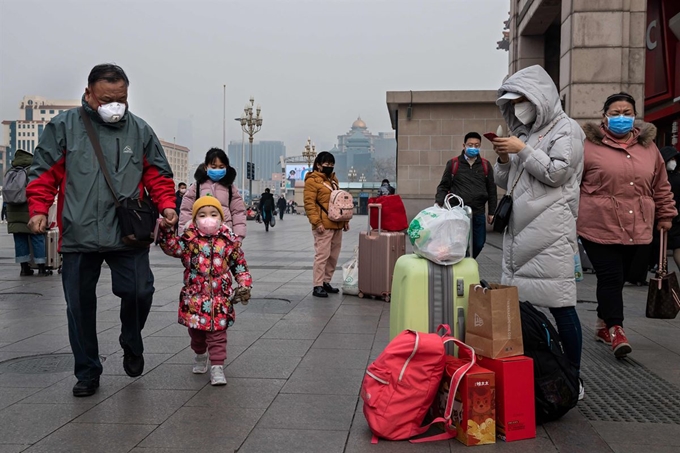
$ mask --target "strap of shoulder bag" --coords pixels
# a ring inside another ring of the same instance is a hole
[[[120,207],[120,202],[118,201],[118,197],[107,168],[100,142],[87,113],[83,107],[79,107],[79,113],[82,119],[88,136],[93,147],[103,175],[110,190],[113,196],[114,202],[116,207]]]

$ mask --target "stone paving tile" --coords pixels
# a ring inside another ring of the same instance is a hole
[[[159,425],[174,413],[196,394],[196,391],[188,390],[156,390],[127,387],[85,413],[73,422],[80,424],[85,423],[151,424]]]
[[[128,388],[138,390],[148,389],[173,390],[200,390],[210,382],[209,373],[205,374],[196,374],[192,373],[192,365],[180,364],[171,364],[163,363],[131,384]]]
[[[155,425],[87,424],[67,424],[28,449],[26,453],[71,453],[76,451],[83,453],[91,452],[126,453],[152,432],[156,427]]]
[[[205,446],[218,447],[220,451],[235,451],[244,441],[264,412],[264,408],[242,408],[234,407],[226,411],[222,408],[202,407],[182,407],[137,446],[147,448],[176,448],[185,451],[201,451]]]
[[[103,375],[110,375],[127,376],[123,368],[123,354],[121,349],[117,353],[106,356],[106,360],[103,364]],[[144,355],[145,362],[144,373],[142,374],[147,374],[162,363],[163,363],[175,354],[154,354],[145,352]]]
[[[368,364],[369,350],[345,349],[311,349],[305,356],[299,366],[304,367],[322,369],[332,369],[336,368],[365,370]]]
[[[315,349],[364,349],[371,350],[374,340],[374,335],[370,334],[346,334],[322,333],[317,339],[311,347]]]
[[[607,452],[611,451],[602,437],[594,428],[592,423],[585,419],[576,408],[568,413],[558,421],[545,424],[543,427],[549,436],[554,445],[561,451],[567,448],[569,452],[580,453],[584,453]],[[573,433],[578,433],[577,437]]]
[[[239,453],[287,453],[291,452],[300,453],[343,453],[348,432],[342,431],[291,430],[280,429],[256,428],[248,437],[246,441],[239,450]]]
[[[247,350],[225,368],[225,375],[229,377],[286,379],[290,376],[301,360],[301,357],[289,356],[278,356],[256,352],[251,352]]]
[[[30,445],[26,444],[27,445],[19,444],[0,444],[0,453],[18,453],[23,451],[30,447]]]
[[[336,314],[324,329],[325,333],[362,333],[375,334],[379,320],[379,316],[340,316]]]
[[[277,323],[284,314],[255,314],[243,313],[239,315],[237,314],[236,320],[233,326],[228,329],[231,331],[254,331],[263,332],[269,329]]]
[[[28,444],[33,444],[75,418],[87,410],[81,406],[66,404],[25,404],[17,403],[0,411],[0,444],[21,442]]]
[[[274,339],[261,338],[254,342],[248,349],[248,353],[255,353],[270,354],[284,356],[304,357],[307,352],[314,342],[313,340],[296,340]]]
[[[69,378],[73,374],[69,372],[62,373],[38,374],[20,374],[6,373],[0,375],[0,388],[19,388],[23,387],[34,388],[46,388],[62,380]]]
[[[231,376],[228,380],[227,386],[223,387],[206,386],[184,405],[185,407],[198,406],[207,406],[216,408],[229,409],[234,407],[247,408],[259,408],[266,409],[276,397],[286,381],[281,379],[233,378]]]
[[[259,428],[270,429],[332,430],[343,431],[349,430],[355,410],[357,400],[356,396],[330,395],[285,394],[279,394],[258,423]]]
[[[20,401],[28,399],[32,395],[41,390],[38,388],[0,388],[0,409],[2,409]]]
[[[22,401],[22,404],[70,404],[90,408],[103,401],[121,390],[127,386],[134,383],[136,379],[131,378],[127,376],[102,376],[100,379],[100,387],[95,395],[85,398],[77,398],[72,395],[72,388],[77,381],[75,377],[68,378],[60,381],[53,385],[37,392]]]
[[[301,364],[292,374],[281,391],[281,393],[288,393],[326,395],[349,395],[358,396],[360,391],[362,379],[365,371],[364,369],[313,367],[305,367]]]
[[[320,323],[310,324],[303,321],[293,321],[285,319],[278,322],[262,336],[262,338],[285,339],[315,340],[323,330],[325,325]]]
[[[670,424],[634,423],[598,422],[590,422],[593,428],[605,442],[610,443],[630,445],[635,445],[637,449],[647,446],[649,452],[656,452],[657,446],[670,446],[675,447],[676,452],[680,450],[680,425]]]

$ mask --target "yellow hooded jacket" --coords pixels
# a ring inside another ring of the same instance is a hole
[[[309,221],[312,226],[312,229],[316,229],[321,223],[327,229],[342,229],[346,222],[335,222],[330,220],[327,215],[319,206],[320,203],[327,212],[331,193],[331,188],[338,188],[338,181],[334,173],[330,175],[330,179],[320,172],[317,171],[307,172],[305,179],[304,196],[304,208]]]

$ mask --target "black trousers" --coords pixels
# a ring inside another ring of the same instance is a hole
[[[599,318],[604,320],[608,328],[618,325],[623,326],[624,315],[623,308],[623,288],[625,283],[629,278],[630,270],[635,268],[633,262],[639,255],[640,250],[649,246],[645,245],[600,244],[581,238],[583,245],[596,273],[597,281],[597,313]],[[645,267],[648,262],[645,260]]]
[[[99,357],[96,323],[97,305],[96,287],[100,276],[103,262],[107,263],[111,270],[112,282],[112,292],[121,299],[120,317],[122,325],[120,343],[129,347],[135,355],[143,354],[142,331],[151,308],[154,290],[154,278],[150,268],[148,248],[100,253],[63,253],[62,280],[67,306],[67,313],[70,345],[75,359],[74,373],[78,380],[91,380],[101,375],[102,367]]]

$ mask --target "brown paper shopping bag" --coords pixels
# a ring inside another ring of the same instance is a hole
[[[519,304],[518,291],[516,287],[492,284],[489,289],[475,284],[470,286],[467,316],[465,341],[469,346],[473,347],[478,355],[494,359],[523,355],[523,346],[521,321]]]

